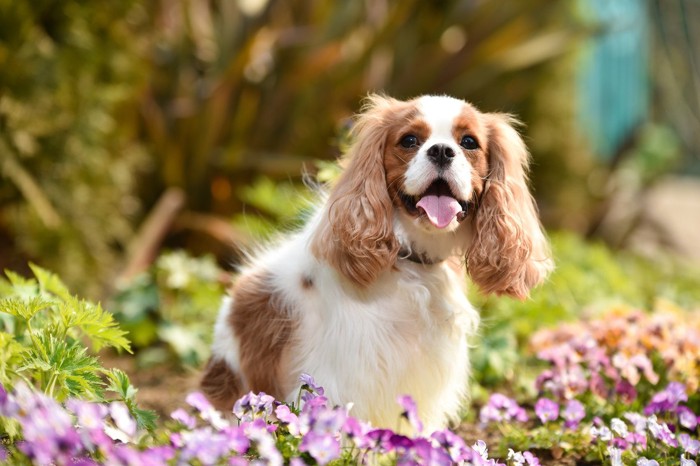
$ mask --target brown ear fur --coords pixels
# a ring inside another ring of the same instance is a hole
[[[312,239],[311,249],[315,256],[326,261],[354,283],[365,287],[373,282],[381,272],[394,264],[400,246],[393,233],[392,203],[387,190],[386,177],[383,161],[387,134],[387,111],[399,101],[372,94],[353,128],[355,141],[347,155],[345,169],[330,194],[322,220]]]
[[[488,155],[489,165],[485,191],[481,199],[474,221],[474,238],[466,258],[468,271],[472,279],[484,292],[509,295],[522,299],[527,298],[530,289],[545,279],[553,267],[550,257],[549,246],[538,217],[536,205],[527,187],[528,152],[522,140],[512,125],[518,123],[508,116],[500,114],[487,114],[489,133]]]

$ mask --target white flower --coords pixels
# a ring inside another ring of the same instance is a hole
[[[473,446],[472,444],[472,448],[482,459],[487,460],[488,458],[488,451],[486,443],[482,440],[478,440]]]
[[[644,457],[642,457],[637,460],[636,466],[659,466],[659,463],[655,460],[650,460]]]
[[[680,466],[697,466],[696,462],[694,460],[685,458],[685,454],[682,454],[680,460]]]
[[[611,462],[611,466],[623,466],[622,459],[622,451],[621,449],[609,446],[607,449]]]
[[[517,452],[513,451],[515,450],[509,449],[507,459],[513,461],[514,465],[517,466],[523,466],[525,462],[525,458],[521,452]]]
[[[592,437],[600,439],[604,442],[609,442],[612,438],[612,432],[608,427],[604,426],[597,428],[593,425],[590,429],[590,433]]]
[[[628,430],[626,424],[621,419],[617,418],[613,418],[611,421],[611,429],[615,432],[621,437],[623,438],[627,436],[628,434]]]

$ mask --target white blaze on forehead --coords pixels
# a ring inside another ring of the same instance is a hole
[[[454,98],[446,96],[424,96],[418,99],[418,108],[423,116],[425,121],[431,128],[431,134],[430,138],[438,138],[453,139],[452,132],[455,119],[461,114],[464,109],[464,101]]]

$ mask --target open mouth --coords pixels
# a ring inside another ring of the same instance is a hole
[[[420,195],[414,196],[402,193],[401,198],[408,212],[413,215],[425,215],[430,222],[437,228],[442,229],[449,225],[456,218],[459,223],[464,220],[468,213],[469,202],[459,199],[453,194],[447,182],[442,179],[437,179]]]

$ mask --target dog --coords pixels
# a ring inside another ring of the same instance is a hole
[[[354,142],[342,162],[343,171],[303,228],[249,258],[228,297],[224,299],[215,325],[212,353],[201,382],[202,390],[217,408],[230,411],[236,399],[248,391],[261,391],[290,402],[298,397],[300,373],[310,373],[323,388],[331,404],[353,404],[351,414],[380,427],[396,427],[401,413],[396,397],[411,394],[427,429],[442,428],[459,414],[469,388],[469,339],[478,331],[479,315],[466,297],[466,273],[483,292],[526,299],[531,288],[544,280],[552,268],[549,245],[538,217],[537,207],[527,187],[528,152],[512,117],[497,113],[482,113],[466,101],[446,96],[422,96],[405,102],[381,95],[370,95],[351,132]]]

